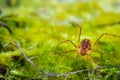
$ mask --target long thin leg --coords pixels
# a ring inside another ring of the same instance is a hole
[[[91,75],[90,71],[88,71],[88,80],[90,80],[92,79],[90,79]],[[87,53],[87,63],[85,64],[89,63],[88,55],[89,56]],[[88,70],[90,66],[89,65],[91,64],[88,64]]]
[[[57,47],[61,44],[66,42],[70,42],[76,49],[78,47],[70,40],[66,40],[64,41],[63,41],[59,43],[58,43]]]
[[[76,62],[79,56],[78,52],[74,60],[73,65],[75,69],[76,64],[77,66]]]
[[[103,59],[103,55],[102,51],[98,50],[95,50],[91,52],[98,52],[100,55],[102,61],[101,62],[102,66],[104,64]]]
[[[82,29],[81,26],[79,24],[72,22],[71,21],[72,25],[79,27],[80,30],[79,31],[78,42],[79,45],[81,34]]]
[[[96,45],[99,40],[105,35],[107,35],[120,38],[120,36],[114,34],[104,33],[101,35],[100,36],[93,45],[93,46]]]
[[[55,54],[56,52],[56,51],[59,45],[66,42],[70,42],[76,49],[78,47],[70,40],[64,40],[66,41],[59,42],[57,46],[56,45]]]
[[[76,24],[79,28],[80,29],[78,39],[78,44],[80,42],[81,32],[82,29],[80,25],[78,24]]]
[[[56,54],[57,52],[58,54],[71,52],[75,52],[77,50],[65,50],[67,51],[59,52],[54,51],[56,52],[51,52],[54,53]]]
[[[88,80],[93,80],[94,69],[92,70],[88,70]],[[89,61],[91,60],[88,59],[92,58],[93,62],[94,61],[91,55],[89,54],[87,54],[87,63],[85,64],[89,64],[88,65],[88,69],[92,69],[91,68],[89,65],[90,65]]]

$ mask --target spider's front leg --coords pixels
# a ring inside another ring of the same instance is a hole
[[[58,43],[57,47],[61,44],[66,42],[70,42],[76,49],[78,47],[73,43],[74,42],[70,40],[66,40]]]
[[[74,44],[74,42],[70,40],[64,40],[66,41],[59,42],[55,50],[55,54],[56,52],[56,51],[59,46],[59,45],[64,43],[69,42],[76,48],[78,47]],[[66,50],[68,51],[64,51],[63,53],[72,52],[77,50]]]

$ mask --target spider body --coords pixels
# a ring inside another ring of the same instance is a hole
[[[85,55],[86,55],[90,52],[91,48],[91,41],[89,39],[85,39],[80,42],[82,43],[79,43],[78,48],[78,53],[79,53],[84,56]]]

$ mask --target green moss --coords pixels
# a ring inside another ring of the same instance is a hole
[[[63,51],[70,50],[76,49],[71,44],[67,43],[62,44],[56,49],[57,44],[62,41],[69,39],[71,40],[77,45],[78,36],[79,32],[79,28],[71,24],[74,23],[78,23],[82,27],[82,31],[81,40],[85,38],[89,38],[93,44],[98,38],[102,33],[107,32],[111,34],[113,34],[120,35],[119,30],[120,32],[120,27],[119,23],[120,19],[120,12],[116,13],[114,9],[113,11],[112,8],[114,6],[109,3],[108,3],[111,7],[110,12],[105,11],[104,7],[106,7],[106,5],[102,6],[101,3],[105,2],[104,1],[100,1],[96,2],[92,1],[92,0],[88,2],[72,2],[74,3],[60,2],[58,1],[54,2],[50,1],[49,3],[43,1],[45,0],[38,1],[40,0],[33,0],[27,1],[21,0],[21,5],[18,7],[14,7],[10,8],[6,7],[2,7],[4,13],[2,15],[5,17],[0,18],[0,20],[8,24],[13,31],[13,34],[9,34],[9,32],[5,29],[0,27],[0,64],[4,64],[4,65],[8,66],[8,74],[7,78],[11,79],[12,80],[22,80],[20,79],[29,80],[33,80],[31,79],[40,80],[64,80],[65,76],[59,77],[45,77],[43,76],[35,77],[39,74],[37,70],[27,62],[26,62],[24,58],[16,47],[11,44],[6,47],[3,47],[5,44],[13,40],[17,40],[20,42],[21,46],[26,53],[29,58],[34,57],[32,60],[36,65],[45,70],[48,72],[63,73],[85,69],[90,68],[95,68],[98,66],[119,66],[120,64],[120,54],[119,56],[120,51],[119,46],[120,48],[120,38],[105,35],[103,38],[101,38],[99,42],[93,47],[91,48],[93,49],[88,56],[81,56],[81,55],[76,59],[77,52],[68,52],[66,53]],[[93,79],[97,79],[99,76],[102,80],[106,79],[110,80],[115,78],[115,74],[120,70],[117,68],[109,68],[105,69],[102,69],[94,72],[93,77]],[[67,79],[72,80],[78,80],[82,79],[84,80],[88,78],[88,71],[76,74],[75,74],[68,77]],[[103,58],[101,58],[101,54],[102,52]]]

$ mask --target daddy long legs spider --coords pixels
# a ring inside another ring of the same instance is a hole
[[[114,34],[106,33],[101,34],[96,41],[92,44],[91,43],[90,39],[86,39],[80,40],[82,28],[81,27],[79,24],[74,24],[79,27],[79,33],[78,40],[78,44],[76,45],[73,41],[69,40],[64,40],[66,41],[59,42],[56,48],[61,44],[66,42],[70,42],[76,49],[77,53],[78,53],[83,56],[88,55],[92,49],[99,41],[102,37],[106,35],[120,38],[120,36]],[[101,54],[101,59],[102,57],[102,52]],[[75,51],[74,49],[73,51]],[[77,56],[78,56],[78,55],[77,54]]]
[[[88,55],[95,45],[99,42],[99,40],[104,36],[107,35],[107,36],[113,36],[113,37],[117,37],[120,38],[120,36],[114,34],[110,34],[110,33],[104,33],[99,36],[98,39],[93,44],[91,44],[91,40],[90,39],[83,39],[83,40],[80,40],[81,37],[81,31],[82,31],[82,29],[81,26],[79,24],[74,24],[79,27],[79,36],[78,36],[78,42],[77,45],[72,40],[66,40],[58,43],[58,44],[56,48],[61,44],[67,42],[71,43],[76,48],[76,50],[70,50],[70,51],[77,51],[77,55],[73,64],[75,64],[76,63],[76,59],[79,57],[79,55],[84,56],[87,55],[87,61],[90,61],[88,60]],[[88,80],[92,80],[92,74],[94,73],[94,70],[91,72],[91,71],[88,71]],[[102,53],[100,52],[101,55],[101,59],[103,59],[103,56]],[[65,51],[65,52],[69,52],[69,51]],[[73,65],[75,70],[75,66]],[[78,54],[80,54],[78,55]],[[103,62],[102,63],[103,64]],[[56,51],[55,51],[56,52]],[[90,66],[89,66],[90,67]]]

